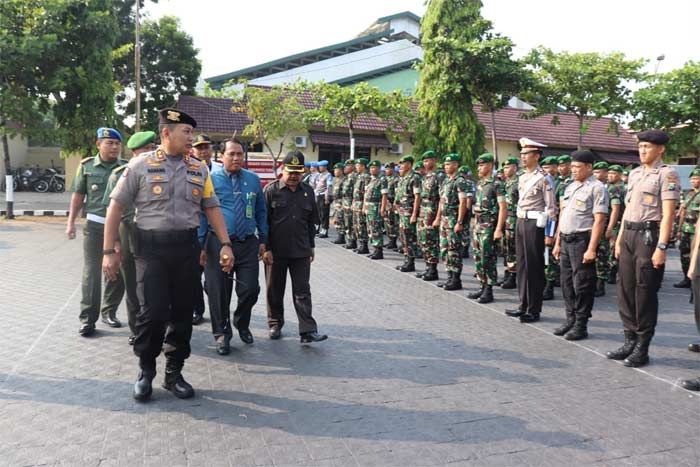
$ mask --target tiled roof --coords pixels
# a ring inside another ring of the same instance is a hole
[[[240,135],[245,127],[250,122],[245,112],[232,112],[232,108],[235,102],[231,99],[226,99],[181,95],[178,100],[177,108],[185,112],[194,118],[198,122],[197,130],[206,133],[219,133],[232,134],[235,132]]]

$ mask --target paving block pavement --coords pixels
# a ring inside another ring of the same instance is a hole
[[[546,303],[542,322],[527,326],[503,315],[503,309],[517,303],[514,291],[496,290],[496,301],[484,307],[465,297],[476,286],[471,261],[465,267],[463,291],[447,292],[393,268],[401,259],[388,251],[386,260],[375,261],[319,240],[311,285],[316,319],[329,340],[317,346],[300,346],[291,296],[286,297],[287,320],[282,341],[270,341],[266,336],[264,292],[255,308],[251,327],[256,340],[250,347],[235,339],[230,356],[216,355],[209,321],[196,327],[185,375],[198,391],[194,400],[178,400],[162,388],[163,362],[161,358],[152,402],[135,403],[130,394],[137,371],[136,359],[127,344],[128,328],[112,329],[99,325],[95,338],[78,337],[82,240],[68,241],[61,221],[36,219],[0,222],[0,317],[4,325],[0,356],[0,466],[51,465],[107,466],[378,465],[636,465],[700,465],[700,397],[677,386],[679,379],[700,374],[700,356],[686,352],[688,342],[698,339],[686,291],[670,287],[680,278],[677,256],[672,256],[660,298],[661,313],[648,367],[634,370],[603,358],[604,352],[619,345],[622,336],[613,289],[596,301],[589,339],[575,344],[550,334],[563,318],[561,291],[556,289],[556,300]],[[118,316],[125,321],[123,305]]]

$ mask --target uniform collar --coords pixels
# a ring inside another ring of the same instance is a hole
[[[116,164],[119,160],[119,156],[113,161],[109,162],[105,161],[102,160],[99,154],[100,153],[97,153],[94,159],[93,166],[96,166],[100,165],[104,166],[108,166],[112,164]]]

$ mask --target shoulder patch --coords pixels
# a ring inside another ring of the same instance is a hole
[[[84,164],[94,159],[94,156],[90,156],[85,158],[80,161],[80,164]]]

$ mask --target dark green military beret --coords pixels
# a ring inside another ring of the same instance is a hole
[[[412,163],[415,161],[413,156],[411,155],[404,155],[399,161],[399,163],[409,162]]]
[[[345,164],[341,162],[339,162],[334,165],[334,169],[343,169],[345,168]]]
[[[594,170],[608,170],[609,168],[609,166],[607,162],[603,161],[599,161],[594,164],[593,167]]]
[[[434,150],[428,150],[423,153],[421,159],[424,160],[430,158],[434,159],[437,158],[436,154]]]
[[[375,160],[370,161],[368,164],[369,167],[381,167],[381,163],[380,161],[375,159]]]
[[[476,162],[477,164],[484,163],[489,163],[494,162],[494,158],[493,154],[489,153],[484,153],[477,157]]]
[[[690,174],[690,177],[700,176],[700,167],[693,169]]]
[[[348,165],[351,165],[356,163],[357,162],[353,159],[349,159],[345,162],[347,166]]]
[[[562,155],[557,158],[558,165],[559,164],[569,163],[572,161],[571,156],[567,155]]]
[[[519,163],[519,159],[516,157],[510,156],[503,161],[502,166],[504,167],[508,165],[518,165]]]
[[[540,162],[540,166],[557,165],[558,161],[556,156],[550,156],[543,158]]]
[[[450,153],[445,156],[444,161],[445,163],[450,162],[461,162],[461,156],[457,153]]]
[[[468,174],[470,173],[470,169],[468,166],[464,165],[459,167],[458,172],[464,174]]]
[[[424,165],[422,160],[420,161],[419,161],[415,164],[415,168],[420,169],[420,168],[424,168]]]
[[[608,166],[608,170],[611,171],[619,173],[622,173],[623,171],[622,167],[619,165],[615,164]]]
[[[138,132],[132,135],[127,142],[127,148],[132,150],[141,148],[149,144],[154,142],[156,138],[156,133],[152,131],[146,131],[142,132]]]
[[[368,162],[369,161],[365,158],[359,158],[355,160],[355,164],[359,164],[367,166]]]

